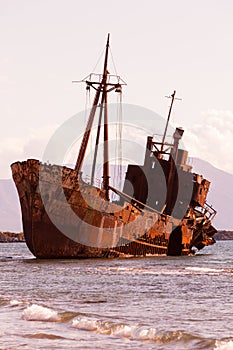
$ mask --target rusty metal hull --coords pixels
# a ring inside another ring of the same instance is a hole
[[[22,214],[23,228],[26,242],[29,249],[37,258],[53,259],[60,258],[90,258],[121,257],[155,255],[185,255],[190,254],[195,246],[200,249],[206,245],[214,243],[213,236],[216,230],[211,226],[211,222],[206,219],[204,224],[200,224],[200,220],[195,223],[187,218],[180,220],[167,215],[163,215],[146,209],[142,211],[129,203],[125,202],[123,206],[106,201],[101,190],[82,181],[75,170],[65,167],[54,165],[41,164],[38,160],[31,159],[24,162],[17,162],[12,165],[12,172],[19,196]]]

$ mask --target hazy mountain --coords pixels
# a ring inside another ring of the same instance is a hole
[[[15,232],[22,232],[21,217],[21,213],[19,201],[16,188],[12,179],[1,179],[0,182],[0,231],[7,231],[7,230]]]
[[[193,171],[203,175],[205,177],[211,182],[210,190],[208,195],[207,202],[212,205],[217,210],[217,214],[213,222],[217,229],[233,230],[233,175],[225,172],[213,166],[206,161],[197,158],[193,158]]]
[[[233,175],[216,168],[209,163],[200,159],[192,158],[193,170],[207,178],[211,183],[210,191],[208,197],[208,203],[212,205],[217,211],[217,215],[214,221],[214,224],[217,229],[229,230],[233,230],[233,186],[232,188],[233,180]],[[20,206],[16,189],[13,180],[8,179],[6,180],[0,180],[0,231],[11,231],[18,232],[22,231]]]

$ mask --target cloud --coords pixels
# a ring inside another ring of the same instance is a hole
[[[13,162],[25,160],[29,158],[34,158],[41,159],[45,148],[49,139],[53,133],[56,129],[56,126],[47,125],[38,129],[32,129],[27,137],[5,137],[3,136],[0,141],[0,160],[1,158],[0,167],[0,178],[11,178],[11,171],[10,166]]]
[[[197,157],[207,161],[218,168],[233,174],[233,113],[230,111],[224,111],[210,110],[202,113],[204,124],[194,124],[192,128],[186,128],[184,135],[184,145],[189,151],[190,157]],[[11,178],[10,164],[16,161],[31,158],[42,159],[45,148],[50,138],[58,127],[54,125],[48,125],[40,128],[31,130],[29,134],[26,138],[6,137],[2,137],[0,141],[0,178]],[[144,131],[136,130],[126,127],[123,133],[123,140],[133,140],[145,148],[146,137]],[[76,144],[68,150],[69,155],[66,156],[65,163],[73,163],[77,156],[79,146]],[[135,147],[135,144],[131,145],[130,142],[123,141],[123,148],[127,147],[127,151],[132,151],[131,154],[135,154],[135,150],[130,148]],[[94,148],[94,138],[93,141],[92,139]],[[130,157],[124,156],[128,159]],[[143,159],[138,162],[143,161]]]
[[[184,140],[185,144],[189,150],[190,156],[198,157],[209,162],[216,167],[231,173],[233,173],[233,113],[230,111],[225,111],[209,110],[202,113],[204,124],[197,124],[185,131]]]

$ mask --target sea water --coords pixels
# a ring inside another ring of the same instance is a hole
[[[30,253],[24,243],[10,243],[0,244],[0,350],[69,349],[155,349],[178,350],[197,349],[228,350],[233,349],[233,298],[232,294],[233,266],[233,241],[221,241],[214,245],[206,248],[195,256],[177,257],[160,257],[120,259],[66,260],[37,260]]]

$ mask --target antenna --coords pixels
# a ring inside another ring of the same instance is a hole
[[[163,150],[164,144],[166,136],[168,126],[171,114],[173,104],[174,100],[183,100],[180,98],[175,98],[176,90],[174,90],[173,94],[170,95],[172,96],[166,96],[164,97],[170,98],[172,99],[171,104],[170,106],[168,115],[166,124],[162,140],[161,149],[161,153]]]

